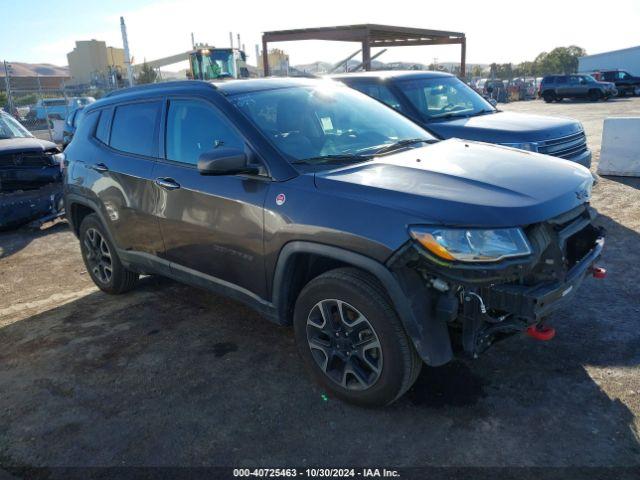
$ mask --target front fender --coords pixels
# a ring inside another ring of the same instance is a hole
[[[293,267],[293,257],[300,252],[322,256],[348,264],[366,271],[378,279],[387,292],[400,319],[417,352],[426,364],[433,366],[441,365],[453,359],[453,354],[447,326],[445,322],[438,320],[429,314],[428,297],[424,283],[417,273],[409,269],[392,273],[384,264],[363,255],[336,247],[304,241],[293,241],[284,246],[279,255],[274,276],[273,305],[277,309],[279,318],[285,318],[289,291],[288,290],[287,276]]]

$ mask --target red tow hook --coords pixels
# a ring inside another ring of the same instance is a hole
[[[537,340],[542,341],[549,341],[554,338],[556,332],[554,328],[540,324],[536,324],[528,327],[526,331],[529,336]]]
[[[607,270],[605,268],[601,267],[595,267],[595,266],[590,269],[593,277],[597,279],[602,279],[606,278],[607,274]]]

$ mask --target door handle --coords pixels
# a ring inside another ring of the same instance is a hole
[[[99,172],[105,172],[109,171],[109,168],[103,163],[96,163],[98,164],[94,164],[91,168],[96,171]]]
[[[156,184],[164,189],[168,190],[172,190],[179,189],[181,185],[171,178],[161,177],[157,178],[156,178],[155,182]]]

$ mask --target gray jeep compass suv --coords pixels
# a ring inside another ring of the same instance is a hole
[[[248,304],[276,323],[293,325],[301,356],[322,386],[337,397],[363,405],[385,405],[395,400],[413,384],[423,364],[440,365],[452,360],[455,344],[461,353],[475,357],[499,337],[526,330],[537,339],[550,338],[554,331],[546,322],[552,312],[567,302],[587,274],[604,274],[593,266],[603,249],[603,232],[592,224],[595,213],[588,203],[593,180],[587,168],[537,153],[459,140],[436,141],[428,132],[382,104],[337,82],[305,79],[263,79],[211,83],[192,81],[158,84],[119,91],[87,107],[77,132],[65,152],[65,200],[71,229],[78,235],[86,268],[99,289],[111,294],[132,290],[140,274],[157,274],[222,293]]]

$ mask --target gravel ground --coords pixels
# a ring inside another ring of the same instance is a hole
[[[570,305],[553,317],[558,337],[548,344],[517,336],[498,344],[476,361],[459,360],[440,368],[425,368],[414,388],[394,405],[383,409],[361,409],[327,398],[308,378],[295,351],[292,331],[270,323],[238,303],[164,279],[146,278],[134,293],[112,297],[95,290],[82,264],[78,243],[63,221],[37,233],[26,229],[0,235],[0,463],[10,474],[21,475],[16,466],[197,466],[382,465],[405,466],[640,466],[640,393],[640,288],[640,179],[602,178],[594,191],[593,201],[609,234],[602,264],[610,270],[606,281],[587,280]],[[504,110],[571,116],[584,122],[597,165],[603,117],[640,115],[640,97],[600,103],[568,102],[547,105],[538,100],[505,105]]]

